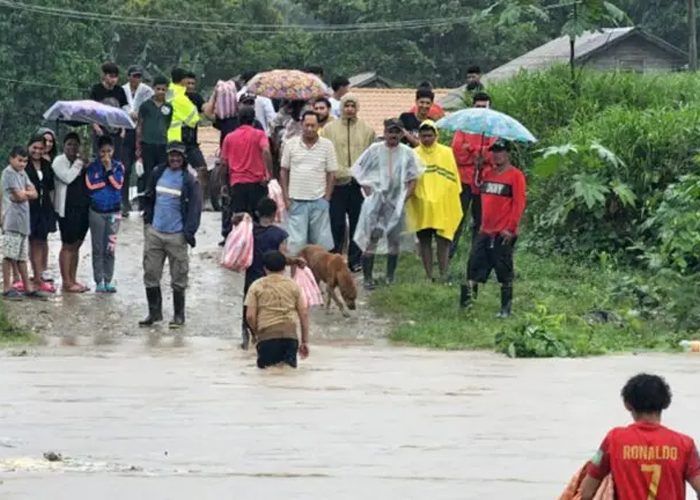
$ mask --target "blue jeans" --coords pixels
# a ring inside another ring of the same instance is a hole
[[[288,245],[290,255],[297,255],[303,247],[310,244],[319,245],[330,251],[334,248],[334,243],[331,230],[330,222],[329,203],[324,199],[310,201],[298,200],[291,200],[287,221],[287,230],[289,234]]]

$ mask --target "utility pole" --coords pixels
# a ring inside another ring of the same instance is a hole
[[[692,71],[698,71],[698,60],[697,37],[697,26],[695,12],[695,0],[688,0],[688,11],[689,33],[689,69]]]

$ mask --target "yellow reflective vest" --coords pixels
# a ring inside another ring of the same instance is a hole
[[[182,141],[182,130],[183,126],[194,128],[197,124],[199,120],[199,114],[197,108],[186,95],[186,87],[178,84],[171,83],[169,88],[167,101],[171,104],[173,111],[172,121],[168,133],[168,142],[177,141]]]

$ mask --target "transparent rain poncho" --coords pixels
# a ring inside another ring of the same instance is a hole
[[[414,151],[408,146],[401,144],[394,148],[390,148],[382,141],[372,145],[365,151],[352,168],[352,175],[363,188],[369,188],[369,193],[364,201],[356,230],[354,234],[354,241],[363,252],[385,253],[390,249],[396,250],[400,246],[405,224],[405,202],[408,183],[418,179],[423,170],[423,166]]]

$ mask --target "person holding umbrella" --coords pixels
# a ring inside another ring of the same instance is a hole
[[[63,143],[64,153],[54,159],[52,166],[55,176],[55,193],[54,206],[58,219],[62,245],[59,255],[59,264],[62,280],[63,291],[69,293],[84,293],[90,289],[77,281],[77,272],[80,248],[87,234],[89,227],[89,198],[85,178],[86,168],[89,163],[87,159],[79,157],[80,141],[79,135],[73,131],[65,135]]]
[[[492,155],[489,149],[497,139],[493,137],[485,137],[481,134],[457,131],[453,137],[452,148],[457,163],[462,186],[461,201],[463,216],[457,231],[451,244],[449,258],[453,257],[457,251],[460,239],[467,224],[467,214],[471,208],[472,226],[472,242],[476,239],[481,223],[481,202],[478,188],[476,184],[476,167],[479,166],[483,172],[493,167]],[[489,95],[483,92],[478,92],[473,99],[473,108],[480,109],[489,109],[491,103]]]
[[[480,185],[482,200],[482,221],[478,236],[473,245],[467,272],[467,281],[461,287],[460,304],[462,308],[469,307],[477,296],[479,283],[486,283],[493,269],[501,286],[501,308],[498,317],[509,317],[512,313],[514,267],[513,256],[518,236],[519,226],[526,204],[526,180],[522,172],[511,164],[509,153],[511,146],[509,142],[499,138],[489,149],[493,154],[494,168],[484,173]]]

